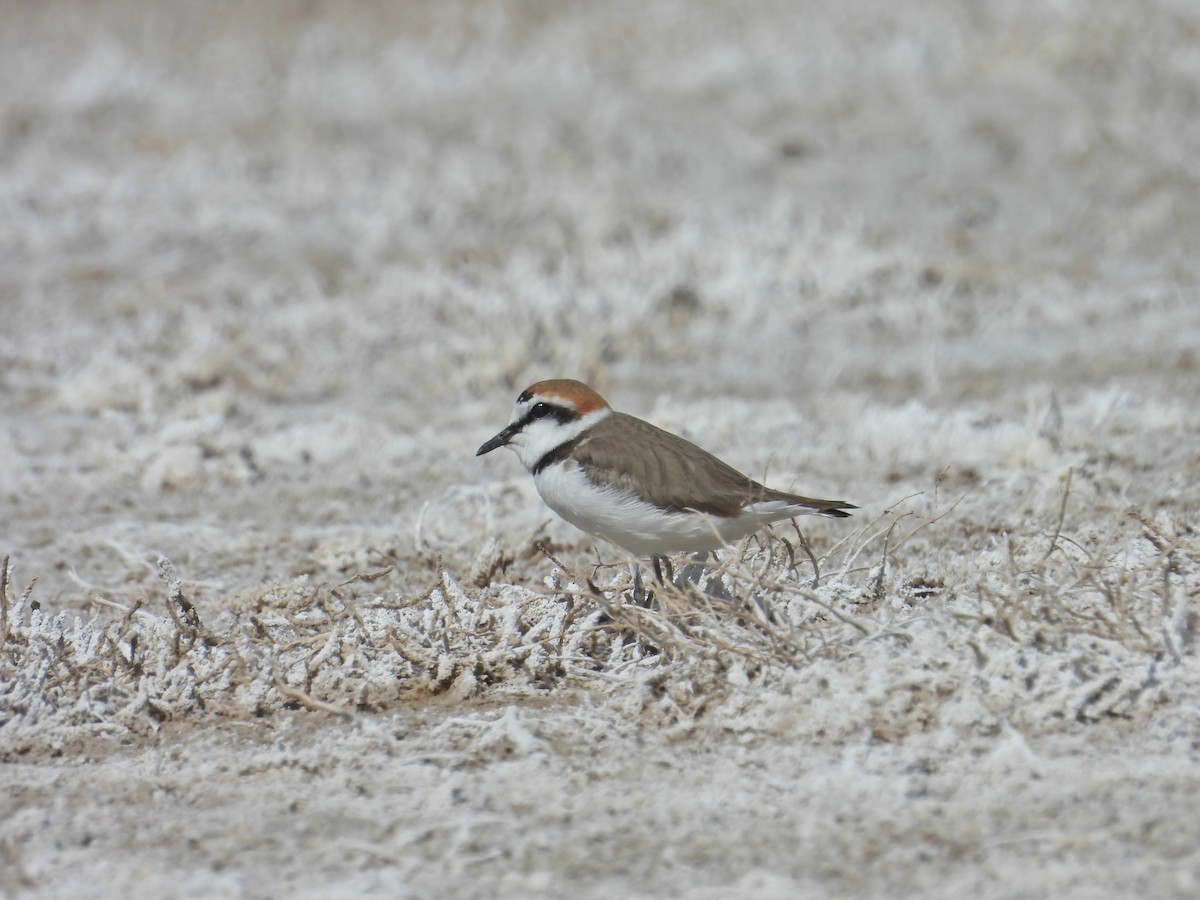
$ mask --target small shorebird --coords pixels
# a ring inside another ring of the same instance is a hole
[[[582,382],[566,379],[538,381],[520,394],[508,425],[478,449],[477,456],[508,445],[532,475],[539,494],[550,508],[577,528],[619,546],[637,557],[659,557],[669,553],[713,550],[738,541],[766,524],[803,515],[846,517],[855,506],[844,501],[813,499],[765,487],[696,445],[633,416],[614,411],[598,393]]]

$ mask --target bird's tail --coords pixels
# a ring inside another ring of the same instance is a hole
[[[841,500],[827,500],[810,498],[779,491],[768,490],[762,499],[749,506],[761,515],[780,519],[803,515],[816,515],[834,518],[843,518],[852,515],[848,510],[859,509],[856,505]]]

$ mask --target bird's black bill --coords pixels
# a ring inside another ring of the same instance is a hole
[[[514,426],[509,426],[482,445],[478,450],[476,454],[477,456],[486,454],[497,448],[507,445],[515,432]]]

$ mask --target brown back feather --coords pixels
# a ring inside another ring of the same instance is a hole
[[[770,489],[739,472],[713,455],[683,439],[635,417],[615,412],[594,425],[576,445],[574,456],[591,480],[633,493],[645,500],[672,511],[694,510],[716,516],[731,517],[739,515],[748,504],[763,500],[777,500],[839,515],[838,508],[850,506],[839,501],[817,500]],[[631,444],[639,449],[638,453],[628,454]]]

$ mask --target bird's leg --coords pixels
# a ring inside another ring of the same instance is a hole
[[[709,554],[701,550],[693,554],[680,572],[675,586],[682,588],[686,585],[691,584],[699,588],[706,572],[705,561]]]
[[[709,596],[725,600],[731,600],[732,596],[726,588],[722,580],[709,567],[709,558],[716,555],[705,550],[692,555],[688,564],[684,567],[681,577],[681,583],[690,583]]]
[[[664,555],[655,555],[651,557],[656,578],[659,584],[664,586],[669,583],[674,583],[674,572],[668,557]]]
[[[641,606],[648,607],[653,599],[653,592],[645,589],[643,583],[638,562],[635,560],[630,562],[630,568],[633,579],[633,586],[632,599],[635,604]]]

